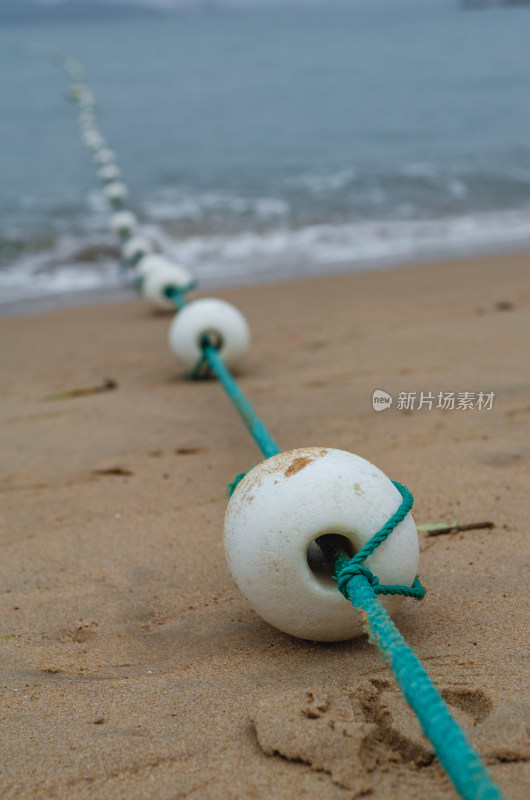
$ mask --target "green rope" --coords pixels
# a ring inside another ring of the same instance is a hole
[[[377,594],[402,595],[421,600],[425,595],[425,590],[416,577],[412,587],[380,584],[379,579],[362,563],[384,542],[412,508],[413,497],[409,490],[397,482],[393,482],[402,495],[402,502],[397,510],[385,524],[363,547],[353,558],[340,551],[335,552],[333,559],[339,589],[356,609],[363,609],[367,615],[367,624],[371,639],[379,648],[395,675],[405,697],[417,715],[426,734],[433,744],[438,757],[464,800],[502,800],[502,796],[491,780],[477,753],[470,747],[464,733],[452,716],[412,649],[407,645],[386,611],[378,601]],[[220,381],[235,405],[266,458],[281,452],[255,413],[227,369],[218,351],[210,343],[204,343],[201,363],[205,362]],[[229,486],[231,495],[246,473],[240,473]],[[321,539],[317,541],[325,552],[325,546]]]
[[[280,453],[280,449],[240,388],[225,365],[219,352],[212,344],[206,341],[203,345],[203,355],[200,364],[203,360],[222,385],[265,458],[269,458]]]
[[[173,301],[179,310],[188,304],[186,293],[196,288],[197,284],[194,280],[186,286],[181,288],[170,286],[166,287],[163,293],[169,299]]]
[[[207,335],[202,341],[202,354],[194,368],[190,373],[190,377],[194,379],[208,377],[211,371],[219,381],[232,401],[265,458],[271,457],[280,453],[280,449],[240,388],[225,365],[219,352],[211,343]],[[190,284],[190,286],[179,289],[172,287],[165,288],[165,295],[174,302],[179,310],[187,306],[186,292],[193,288],[195,284]],[[238,475],[228,487],[232,494],[236,485],[243,478]]]
[[[454,719],[413,650],[408,646],[377,597],[373,587],[360,574],[351,578],[348,584],[348,596],[354,608],[365,611],[367,619],[366,626],[370,639],[380,650],[385,660],[391,668],[406,699],[416,714],[427,737],[433,744],[437,757],[451,779],[456,789],[465,800],[502,800],[501,792],[491,779],[478,754],[471,748],[463,731]]]
[[[235,476],[234,480],[227,485],[227,494],[230,498],[239,484],[245,477],[248,473],[255,465],[254,465],[244,472],[239,473]]]
[[[338,580],[338,589],[348,599],[348,588],[350,580],[359,575],[363,575],[372,587],[376,594],[409,596],[421,601],[427,592],[416,577],[412,587],[397,585],[382,585],[370,569],[362,564],[388,537],[399,523],[405,518],[412,508],[414,500],[413,496],[407,488],[394,480],[393,483],[402,495],[402,501],[398,509],[379,531],[363,546],[359,552],[346,563],[341,562],[340,571],[336,576]]]
[[[413,650],[404,640],[385,609],[377,598],[377,594],[400,594],[422,599],[426,592],[416,577],[412,587],[404,587],[397,585],[381,585],[372,572],[361,564],[390,534],[412,508],[413,498],[408,489],[397,482],[393,482],[402,495],[402,503],[396,512],[353,558],[335,544],[328,544],[326,537],[321,537],[316,541],[331,564],[338,582],[338,588],[355,609],[365,611],[366,617],[362,621],[371,641],[378,647],[384,659],[391,668],[406,699],[416,714],[426,735],[433,744],[437,757],[451,779],[455,787],[464,800],[503,800],[498,788],[492,781],[478,754],[471,748],[463,731],[454,719]]]
[[[369,540],[353,558],[336,546],[327,544],[326,537],[320,537],[318,543],[333,566],[339,589],[356,610],[365,612],[360,616],[371,640],[379,649],[392,670],[405,697],[415,712],[425,733],[434,746],[437,756],[464,800],[503,800],[500,792],[491,780],[479,757],[470,746],[463,731],[455,721],[414,652],[406,643],[377,597],[378,594],[401,595],[422,599],[426,592],[416,577],[412,587],[380,584],[378,577],[363,563],[390,535],[412,508],[413,497],[406,487],[394,482],[402,496],[402,503],[385,525]],[[206,336],[202,344],[202,356],[191,374],[200,378],[211,371],[221,383],[266,458],[274,456],[281,452],[223,362],[220,353]],[[181,289],[169,286],[164,293],[180,310],[187,305],[186,292],[195,287],[193,283]],[[238,474],[228,488],[231,495],[247,472]],[[126,207],[120,199],[111,202],[117,208]],[[73,91],[71,99],[80,100]]]
[[[382,585],[372,571],[362,563],[384,542],[412,508],[413,496],[406,487],[394,482],[402,496],[402,503],[385,525],[369,540],[353,558],[339,548],[327,545],[325,536],[316,540],[332,564],[339,589],[356,610],[365,612],[361,617],[371,640],[379,649],[393,672],[406,699],[416,714],[426,735],[432,743],[439,759],[463,800],[502,800],[502,795],[490,777],[478,754],[471,748],[463,731],[454,719],[413,650],[408,646],[377,597],[378,594],[401,595],[422,599],[426,592],[416,577],[411,587],[396,585]],[[202,355],[191,374],[193,378],[203,377],[211,371],[221,383],[266,458],[274,456],[281,452],[225,365],[220,354],[206,336],[202,343]],[[165,292],[180,309],[186,305],[186,296],[179,290],[170,289]],[[247,472],[238,474],[228,488],[231,495]]]

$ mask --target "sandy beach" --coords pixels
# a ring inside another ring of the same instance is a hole
[[[251,798],[348,800],[364,795],[391,800],[457,797],[377,652],[365,637],[341,644],[317,644],[292,638],[263,623],[235,587],[224,557],[222,538],[226,484],[261,458],[258,450],[219,385],[212,381],[190,382],[166,345],[169,316],[151,313],[143,301],[69,309],[0,320],[1,394],[1,688],[0,798],[245,800]],[[312,445],[350,450],[366,458],[414,492],[416,524],[493,522],[494,527],[421,538],[420,577],[428,591],[424,602],[405,601],[395,619],[509,800],[530,797],[527,640],[528,600],[523,576],[528,547],[530,254],[521,253],[216,291],[243,311],[252,329],[253,345],[237,379],[283,449]],[[437,408],[439,393],[471,393],[473,408]],[[378,388],[393,395],[392,408],[376,414],[371,395]],[[399,393],[416,394],[415,408],[399,408]],[[421,391],[434,396],[433,407],[416,408]],[[480,392],[492,406],[477,407]]]

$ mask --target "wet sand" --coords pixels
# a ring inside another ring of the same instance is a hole
[[[0,798],[210,798],[347,799],[370,794],[378,799],[451,798],[455,795],[381,659],[365,638],[338,644],[317,644],[290,638],[261,621],[235,587],[223,555],[222,536],[226,483],[260,459],[258,450],[216,382],[189,382],[165,345],[169,318],[150,313],[142,301],[0,319],[2,560]],[[530,795],[528,712],[527,622],[529,611],[523,576],[529,536],[528,478],[530,403],[529,350],[530,254],[514,254],[218,291],[246,314],[254,341],[239,378],[240,384],[283,449],[312,445],[353,450],[414,491],[416,524],[491,521],[496,527],[434,536],[421,533],[420,577],[429,591],[424,602],[405,601],[395,618],[509,799],[522,800]],[[438,393],[493,393],[492,409],[437,409]],[[433,394],[433,408],[398,409],[398,393]],[[391,409],[375,413],[370,399],[377,388],[395,397]],[[101,386],[110,378],[116,386],[105,391],[66,393]]]

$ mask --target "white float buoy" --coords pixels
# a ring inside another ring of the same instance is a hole
[[[94,154],[94,160],[97,164],[101,165],[115,161],[115,155],[113,151],[109,148],[103,147],[102,149],[98,149]]]
[[[124,237],[128,237],[132,235],[137,228],[137,218],[132,212],[124,210],[112,214],[110,222],[110,229],[117,235]]]
[[[113,163],[107,163],[100,167],[97,172],[97,176],[101,182],[105,183],[109,183],[115,181],[121,177],[121,171],[117,165]]]
[[[138,278],[145,278],[150,272],[157,271],[161,269],[165,269],[172,266],[174,262],[173,262],[164,255],[159,253],[151,253],[153,254],[148,254],[140,260],[136,266],[136,274]]]
[[[182,291],[190,288],[193,284],[193,279],[190,273],[184,268],[177,264],[169,262],[167,266],[162,266],[148,271],[141,284],[141,291],[144,297],[156,308],[168,310],[171,309],[175,310],[175,303],[165,295],[166,290],[173,288]]]
[[[179,311],[172,323],[169,333],[169,346],[176,357],[191,369],[196,365],[202,354],[201,344],[204,336],[209,335],[216,345],[223,360],[228,367],[236,366],[248,349],[250,338],[250,332],[245,318],[239,310],[229,303],[215,298],[206,298],[194,301]]]
[[[112,203],[122,203],[128,195],[128,190],[125,184],[119,181],[114,181],[107,183],[103,190],[106,197]]]
[[[64,70],[76,80],[83,81],[84,70],[80,62],[75,59],[71,58],[67,58],[63,63]]]
[[[311,447],[284,452],[262,462],[248,472],[235,489],[226,511],[224,541],[229,566],[238,587],[260,616],[275,627],[291,635],[310,640],[337,641],[360,636],[363,631],[358,613],[339,591],[320,549],[314,542],[319,537],[332,534],[339,537],[352,556],[377,533],[400,506],[403,496],[382,471],[361,457],[341,450]],[[417,573],[419,556],[418,535],[410,512],[364,563],[382,583],[411,586]],[[380,596],[381,602],[392,613],[403,598],[396,596]]]
[[[136,266],[140,260],[153,252],[154,246],[150,239],[140,235],[136,235],[131,238],[123,245],[121,253],[123,261],[131,265]]]
[[[95,115],[89,112],[83,111],[79,117],[79,123],[82,130],[88,130],[92,128],[96,129],[96,119]]]
[[[81,135],[84,140],[85,134],[90,134],[99,133],[99,132],[94,120],[80,122]]]
[[[89,127],[82,135],[82,140],[87,147],[95,151],[99,151],[105,147],[105,141],[99,133],[95,127]]]
[[[82,92],[80,96],[79,101],[80,105],[85,108],[93,108],[95,105],[95,99],[91,92],[85,88]]]
[[[78,82],[74,82],[70,87],[68,91],[68,98],[73,102],[79,102],[84,90],[84,85]]]

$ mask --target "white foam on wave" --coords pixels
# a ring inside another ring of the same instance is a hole
[[[165,246],[172,256],[201,278],[224,280],[257,280],[266,275],[301,275],[325,272],[327,267],[340,267],[347,265],[353,269],[417,259],[423,257],[448,256],[530,245],[530,208],[522,211],[475,215],[432,220],[361,221],[338,225],[323,224],[304,227],[296,230],[285,227],[263,233],[249,232],[233,235],[195,236],[176,241],[166,238]]]
[[[210,285],[239,282],[256,282],[273,278],[321,274],[331,270],[358,270],[428,258],[461,255],[530,246],[530,207],[516,211],[479,214],[428,220],[409,219],[356,221],[346,224],[319,224],[295,228],[282,224],[263,231],[255,230],[227,234],[197,235],[175,238],[157,224],[142,225],[143,232],[155,241],[161,250],[191,271],[198,280]],[[81,237],[61,236],[53,249],[21,257],[8,268],[0,271],[0,301],[6,302],[66,292],[123,285],[123,274],[120,269],[116,239],[109,234],[93,233]],[[93,260],[87,260],[86,248],[97,250]]]
[[[247,198],[231,194],[219,192],[213,192],[195,193],[188,189],[165,188],[156,192],[153,196],[143,203],[142,209],[144,216],[157,222],[182,221],[190,220],[196,222],[201,222],[208,216],[214,214],[224,214],[234,216],[244,216],[248,215],[258,220],[272,220],[284,217],[289,213],[289,205],[279,198],[267,197]]]
[[[114,249],[116,243],[112,236],[101,235],[80,237],[60,236],[52,247],[43,251],[23,255],[9,266],[0,270],[0,302],[5,303],[60,293],[95,289],[104,286],[119,286],[121,282],[119,262],[106,252]],[[87,260],[83,255],[88,249],[94,249],[95,255],[94,260]]]
[[[285,180],[286,185],[304,189],[316,195],[327,194],[337,192],[344,188],[355,180],[357,173],[354,169],[342,169],[334,172],[326,173],[307,173],[294,177],[290,177]]]

